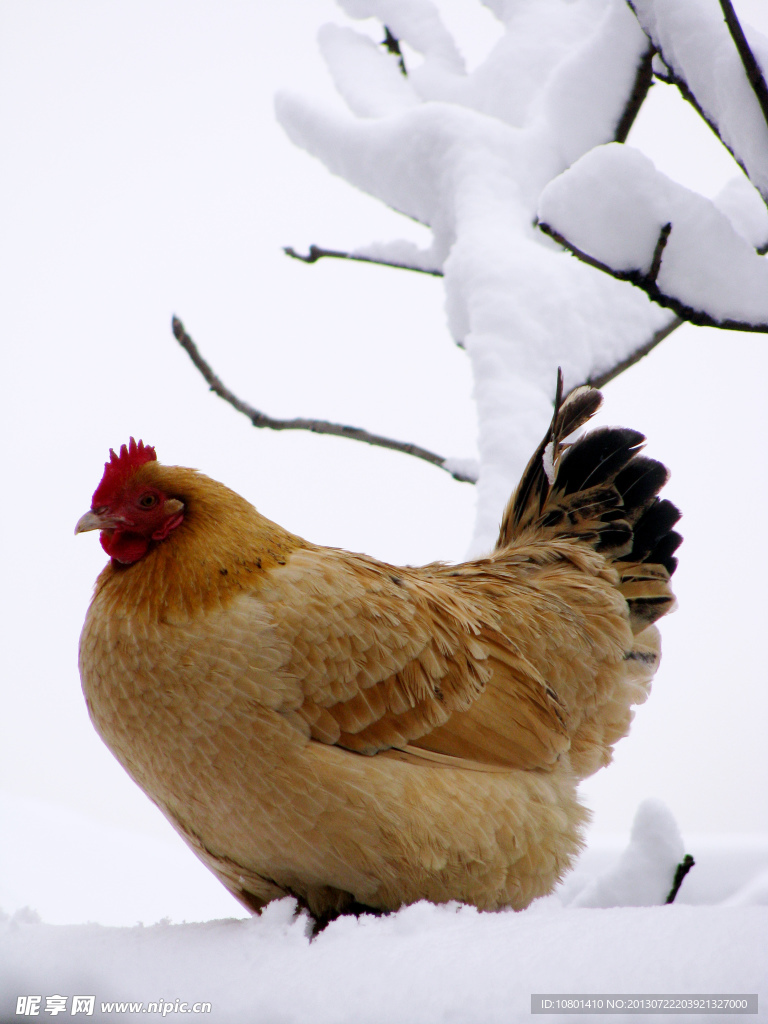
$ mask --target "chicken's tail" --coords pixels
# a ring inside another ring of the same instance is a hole
[[[636,635],[673,607],[674,599],[669,582],[677,564],[674,554],[682,539],[673,527],[681,515],[671,501],[657,497],[668,478],[668,470],[659,462],[640,454],[645,438],[640,432],[625,428],[600,428],[588,433],[570,445],[565,439],[589,419],[602,404],[602,393],[588,386],[579,387],[562,400],[562,374],[558,372],[557,400],[550,428],[530,461],[502,519],[497,549],[526,537],[575,538],[604,554],[621,574],[620,590],[629,605],[631,626]]]

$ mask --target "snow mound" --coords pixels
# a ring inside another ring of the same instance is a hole
[[[577,907],[653,906],[663,904],[671,890],[676,868],[683,860],[685,849],[676,821],[667,807],[659,801],[647,800],[639,807],[634,821],[629,844],[616,866],[595,881],[578,894],[571,905]]]

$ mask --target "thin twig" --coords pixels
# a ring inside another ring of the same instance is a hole
[[[444,276],[442,270],[425,268],[399,262],[376,258],[340,251],[322,248],[311,244],[307,255],[301,255],[291,247],[284,247],[283,251],[289,256],[306,263],[314,263],[325,257],[364,262],[422,273],[439,277]]]
[[[768,87],[760,67],[750,47],[738,18],[730,0],[720,0],[720,5],[728,28],[743,65],[745,73],[760,106],[767,126],[768,126]]]
[[[449,473],[453,478],[462,482],[476,483],[473,477],[458,470],[453,471],[447,467],[445,458],[415,444],[403,442],[370,433],[363,429],[322,420],[302,418],[284,419],[274,419],[236,396],[231,390],[227,388],[200,353],[195,343],[186,331],[181,321],[175,315],[172,320],[172,329],[175,337],[206,381],[213,392],[250,420],[253,426],[275,430],[305,430],[315,433],[341,437],[400,452],[423,460]]]
[[[663,307],[671,309],[684,320],[700,326],[708,326],[722,329],[764,333],[768,333],[768,323],[753,323],[728,319],[718,320],[704,311],[690,307],[674,296],[666,294],[660,289],[650,273],[639,270],[621,271],[602,262],[580,249],[549,225],[538,221],[537,226],[581,261],[620,280],[626,281],[644,290],[654,302]]]
[[[624,143],[652,84],[653,76],[652,66],[655,49],[650,42],[648,47],[641,59],[637,69],[634,85],[614,133],[614,141]]]
[[[672,222],[666,222],[661,229],[657,241],[649,270],[646,279],[649,284],[655,284],[661,268],[664,248],[665,248],[672,229]]]
[[[584,383],[599,389],[603,387],[623,372],[646,356],[662,341],[686,321],[678,316],[673,316],[664,327],[655,332],[651,338],[625,358],[606,371],[589,377]]]
[[[318,433],[344,437],[401,452],[421,459],[449,473],[457,481],[475,484],[478,478],[468,470],[462,471],[449,469],[444,458],[418,446],[371,434],[362,429],[330,423],[326,421],[302,419],[282,420],[273,419],[239,398],[226,387],[202,355],[180,320],[174,316],[172,320],[173,334],[208,384],[210,390],[248,418],[254,426],[278,430],[287,429],[303,429]],[[599,389],[646,355],[685,321],[676,315],[645,343],[623,360],[599,374],[588,378],[584,383]]]
[[[682,862],[677,865],[675,873],[672,887],[664,903],[668,905],[673,903],[678,893],[683,881],[688,873],[695,864],[693,856],[689,854],[685,854]]]

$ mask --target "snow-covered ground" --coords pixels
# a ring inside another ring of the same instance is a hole
[[[200,1017],[215,1022],[313,1022],[317,1024],[429,1024],[442,1021],[510,1024],[530,1018],[531,994],[751,994],[764,989],[768,918],[764,907],[690,907],[565,910],[549,902],[520,913],[481,914],[469,907],[418,904],[387,918],[343,919],[309,942],[304,917],[295,918],[291,900],[271,904],[261,918],[178,925],[160,924],[144,929],[113,929],[98,925],[50,926],[19,921],[3,927],[4,1013],[11,1014],[12,998],[21,993],[71,995],[96,995],[95,1020],[147,1018],[148,1013],[98,1013],[103,1000],[168,1004],[210,1002],[211,1012]],[[684,1020],[712,1020],[709,1016],[693,1013]],[[622,1020],[620,1015],[608,1014],[599,1020]],[[665,1017],[641,1014],[640,1019],[661,1020]],[[556,1013],[544,1020],[569,1019]]]
[[[16,799],[3,801],[3,817],[40,857],[18,856],[14,844],[5,842],[0,867],[0,904],[8,911],[0,922],[0,1022],[26,1018],[15,1013],[18,997],[40,996],[39,1015],[44,1017],[47,997],[65,996],[67,1016],[72,1016],[73,996],[94,996],[94,1020],[174,1016],[181,1004],[211,1003],[203,1019],[215,1022],[355,1022],[470,1022],[507,1024],[529,1018],[532,994],[585,995],[757,995],[766,999],[766,950],[768,946],[768,839],[681,837],[669,810],[654,800],[640,805],[629,842],[593,841],[557,892],[520,913],[481,914],[471,907],[418,904],[384,918],[340,919],[310,942],[306,916],[296,916],[292,899],[274,903],[259,917],[249,919],[193,858],[169,844],[91,822],[51,808]],[[661,906],[684,849],[697,860],[672,906]],[[143,1009],[108,1009],[101,1004],[140,1002]],[[112,925],[87,923],[92,914],[103,921],[107,902]],[[216,920],[179,924],[182,913]],[[694,1013],[683,1020],[709,1020]]]

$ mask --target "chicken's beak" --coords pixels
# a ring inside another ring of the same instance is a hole
[[[105,513],[98,514],[92,511],[87,511],[78,521],[75,528],[75,535],[85,532],[100,530],[113,529],[118,525],[114,518]]]

